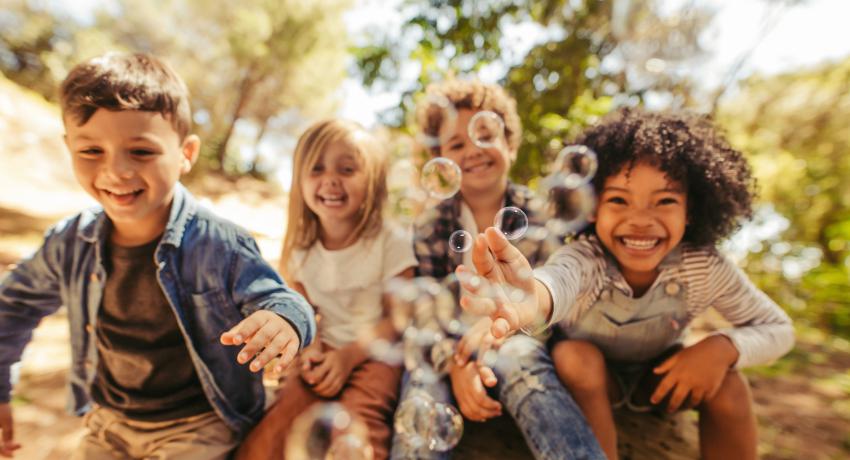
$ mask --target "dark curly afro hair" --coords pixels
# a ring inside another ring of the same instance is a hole
[[[742,218],[750,218],[752,214],[752,201],[755,195],[755,182],[748,163],[742,153],[732,148],[713,124],[710,117],[680,113],[659,113],[630,108],[623,108],[606,116],[600,123],[586,130],[575,142],[593,149],[598,157],[598,169],[593,181],[595,192],[599,195],[606,179],[619,173],[625,168],[629,169],[639,162],[646,162],[660,169],[671,179],[682,183],[687,192],[689,223],[682,240],[697,245],[713,245],[730,234],[739,227]],[[582,233],[593,233],[596,229],[591,225]]]

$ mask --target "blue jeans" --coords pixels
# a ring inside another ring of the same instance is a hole
[[[517,424],[535,458],[541,460],[605,459],[606,458],[580,409],[557,377],[550,357],[544,345],[539,341],[524,335],[516,335],[507,340],[499,350],[498,358],[493,368],[499,383],[490,390],[491,396],[499,400]],[[413,451],[396,435],[393,440],[391,459],[447,459],[451,454],[424,450]],[[417,387],[430,393],[436,401],[455,403],[448,378],[444,378],[424,387]],[[409,376],[405,372],[399,402],[403,402],[416,387],[410,383]]]

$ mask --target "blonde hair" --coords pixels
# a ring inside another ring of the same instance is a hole
[[[287,228],[278,269],[286,277],[288,276],[287,263],[295,249],[306,249],[314,245],[319,237],[320,222],[317,215],[307,206],[302,193],[302,179],[316,164],[324,151],[334,143],[343,142],[351,146],[362,161],[367,177],[366,197],[359,210],[359,220],[351,236],[351,241],[376,236],[383,224],[383,207],[387,197],[387,187],[386,183],[387,163],[385,151],[374,137],[357,123],[334,119],[329,119],[315,123],[304,132],[299,139],[293,155],[293,172],[289,199]]]

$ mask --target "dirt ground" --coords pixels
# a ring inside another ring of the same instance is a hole
[[[759,451],[763,459],[801,459],[812,460],[850,458],[850,342],[825,335],[819,331],[799,330],[797,347],[775,365],[748,370],[759,424]],[[0,76],[0,277],[8,266],[37,247],[44,230],[61,216],[71,213],[92,202],[77,187],[69,170],[67,155],[61,142],[61,127],[56,109],[13,87]],[[80,420],[65,413],[67,397],[65,385],[70,358],[67,321],[62,310],[41,323],[23,357],[13,402],[17,440],[24,445],[15,458],[30,460],[67,458],[82,434]],[[260,183],[244,180],[237,182],[208,178],[194,183],[190,188],[213,210],[250,229],[256,237],[265,256],[274,263],[279,253],[284,220],[284,199],[280,193]],[[467,422],[465,435],[455,457],[463,459],[515,459],[530,458],[524,443],[508,417],[485,425]]]

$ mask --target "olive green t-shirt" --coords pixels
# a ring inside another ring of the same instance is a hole
[[[117,410],[129,418],[147,421],[171,420],[211,411],[211,407],[204,393],[176,318],[157,280],[154,253],[160,238],[138,247],[123,247],[108,243],[104,260],[107,276],[95,331],[98,354],[98,367],[92,390],[92,397],[96,403]]]

